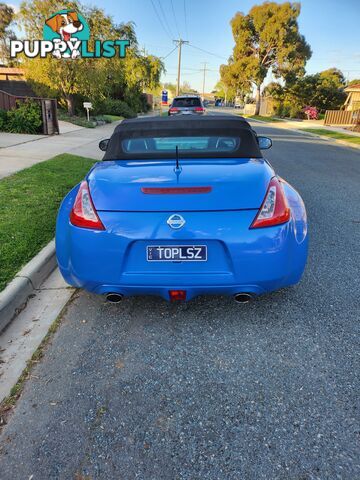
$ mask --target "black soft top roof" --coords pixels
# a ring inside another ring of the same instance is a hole
[[[238,158],[245,157],[260,158],[262,157],[256,137],[256,134],[249,124],[243,117],[228,115],[207,115],[203,116],[187,115],[180,115],[171,117],[149,116],[125,120],[117,125],[112,135],[107,149],[104,156],[103,160],[133,159],[139,159],[139,154],[134,154],[124,151],[122,147],[122,141],[126,139],[140,138],[178,136],[217,136],[221,137],[232,136],[239,137],[241,141],[237,150],[230,152],[215,152],[212,154],[208,152],[194,152],[188,153],[182,152],[182,158],[209,158],[213,157]],[[148,159],[169,158],[169,153],[163,152],[150,152],[141,154],[141,158]]]
[[[244,128],[251,129],[251,127],[244,117],[229,115],[206,115],[202,116],[190,115],[179,115],[175,116],[166,117],[158,116],[147,116],[124,120],[115,128],[114,133],[121,131],[130,131],[147,129],[153,131],[159,130],[163,131],[186,129],[190,128],[203,129],[205,132],[209,127]]]

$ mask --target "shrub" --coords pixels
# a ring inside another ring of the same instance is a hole
[[[307,117],[308,120],[314,120],[318,119],[319,113],[316,107],[309,106],[305,106],[307,107],[304,107],[303,111]]]
[[[42,125],[42,118],[41,109],[40,105],[36,102],[32,100],[27,100],[24,102],[17,102],[17,107],[7,112],[8,124],[7,131],[14,133],[25,133],[34,134],[39,133]]]
[[[303,118],[303,111],[300,106],[295,103],[296,104],[291,104],[289,107],[289,117],[291,118],[300,119],[298,118]]]
[[[287,105],[283,105],[285,104],[281,102],[275,109],[275,114],[281,118],[289,117],[290,115],[290,107]]]
[[[0,131],[7,131],[8,125],[8,117],[7,113],[8,113],[6,110],[0,109]]]
[[[120,116],[126,118],[131,118],[136,117],[136,113],[131,109],[127,103],[121,100],[114,99],[110,98],[107,98],[95,106],[95,113],[99,113],[104,114]]]

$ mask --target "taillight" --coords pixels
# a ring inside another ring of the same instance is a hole
[[[205,109],[201,107],[195,107],[195,111],[198,112],[204,112]]]
[[[254,220],[250,228],[256,228],[273,226],[285,223],[290,220],[290,210],[282,185],[277,177],[273,177],[270,181],[266,195],[257,215]]]
[[[99,230],[106,230],[100,219],[93,204],[87,182],[83,181],[80,186],[72,209],[70,215],[70,221],[72,225],[79,227],[92,229]]]
[[[179,111],[179,108],[173,107],[169,109],[170,113],[173,113]]]

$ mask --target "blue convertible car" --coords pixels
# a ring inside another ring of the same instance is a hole
[[[169,300],[188,300],[200,294],[232,294],[237,302],[245,302],[257,295],[295,284],[300,280],[307,258],[308,243],[306,211],[299,193],[276,174],[260,150],[271,147],[271,139],[257,135],[244,118],[232,116],[179,117],[150,117],[123,121],[115,130],[111,138],[100,142],[100,148],[105,151],[103,161],[95,164],[84,180],[71,191],[62,202],[57,221],[56,243],[58,263],[62,274],[69,284],[107,297],[112,302],[120,301],[123,296],[153,294]]]

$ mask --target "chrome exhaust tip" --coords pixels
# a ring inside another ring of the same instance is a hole
[[[118,293],[107,293],[106,296],[106,300],[110,303],[115,303],[113,304],[119,303],[122,301],[123,297],[123,295]]]
[[[249,293],[238,293],[234,295],[234,298],[235,302],[245,304],[243,303],[248,303],[253,299],[253,295]]]

